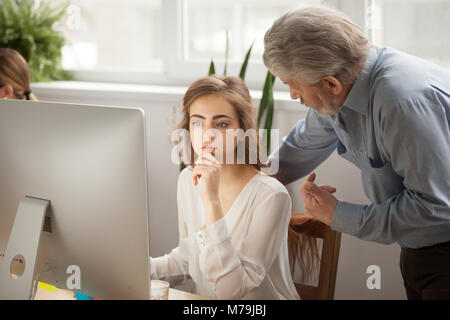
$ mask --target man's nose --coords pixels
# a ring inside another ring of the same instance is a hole
[[[294,90],[290,88],[290,93],[291,99],[295,100],[299,98],[299,97],[298,93]]]

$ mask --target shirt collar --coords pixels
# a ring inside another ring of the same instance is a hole
[[[373,68],[378,57],[379,53],[377,47],[371,47],[367,58],[365,64],[363,68],[357,77],[344,102],[344,106],[363,114],[367,114],[368,110],[369,97],[370,93],[369,92],[370,80]]]

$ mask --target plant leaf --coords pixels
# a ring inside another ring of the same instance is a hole
[[[215,75],[216,71],[215,73],[215,66],[213,60],[211,60],[211,61],[208,73],[209,77],[211,75]]]
[[[269,76],[270,78],[269,71],[266,75],[266,76],[263,88],[262,96],[260,101],[257,119],[257,124],[258,128],[260,127],[260,123],[263,115],[265,111],[265,109],[267,105],[267,92],[269,84]]]
[[[266,75],[266,78],[264,83],[262,95],[259,107],[257,119],[257,124],[259,128],[260,126],[261,120],[264,113],[267,107],[270,93],[270,89],[273,85],[275,78],[272,74],[271,74],[269,70]]]
[[[226,46],[225,57],[224,72],[224,76],[227,76],[228,57],[229,53],[229,34],[227,29],[226,31]]]
[[[239,76],[242,80],[245,80],[245,77],[248,64],[249,59],[251,54],[252,48],[254,44],[254,42],[253,42],[247,52],[242,66],[240,71]]]
[[[273,122],[274,106],[273,87],[273,83],[272,81],[272,86],[270,87],[268,95],[267,110],[265,125],[265,129],[267,130],[267,142],[266,146],[267,150],[267,155],[269,155],[270,154],[271,138],[272,120]]]

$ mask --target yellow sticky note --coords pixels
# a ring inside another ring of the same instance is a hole
[[[41,288],[48,291],[55,293],[57,293],[55,286],[51,285],[41,282],[38,283],[38,284],[40,288]]]

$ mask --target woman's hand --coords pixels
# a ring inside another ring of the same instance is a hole
[[[209,153],[205,153],[196,161],[196,165],[193,171],[193,175],[192,177],[194,185],[198,185],[198,178],[202,179],[200,194],[205,210],[205,226],[207,227],[214,223],[223,217],[223,213],[219,197],[219,185],[222,166],[214,156]]]
[[[219,185],[221,173],[222,166],[214,156],[210,153],[205,153],[196,161],[196,165],[193,171],[193,175],[192,177],[194,185],[198,186],[198,179],[202,179],[202,183],[200,193],[203,203],[208,206],[220,204],[219,195]]]

